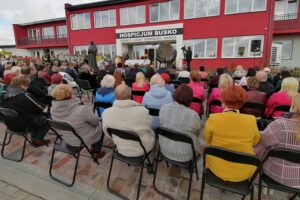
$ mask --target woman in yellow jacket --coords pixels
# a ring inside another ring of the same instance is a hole
[[[222,91],[221,96],[221,100],[223,105],[224,111],[223,113],[211,114],[205,125],[204,137],[209,146],[215,146],[239,152],[255,155],[255,152],[253,148],[259,141],[261,136],[256,124],[256,118],[253,116],[239,113],[239,110],[246,101],[247,97],[245,90],[238,86],[230,86]],[[253,174],[255,170],[255,167],[248,165],[229,162],[212,156],[207,156],[206,167],[212,171],[217,176],[225,181],[238,182],[249,179]]]

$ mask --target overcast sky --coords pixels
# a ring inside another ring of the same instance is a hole
[[[0,45],[4,45],[15,44],[14,35],[13,31],[12,24],[17,23],[23,23],[48,19],[61,17],[65,17],[64,4],[69,3],[74,5],[83,3],[96,2],[97,0],[4,0],[0,0],[3,1],[0,8]],[[99,2],[104,0],[98,0]]]

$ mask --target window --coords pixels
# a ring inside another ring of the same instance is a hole
[[[297,19],[298,11],[298,0],[276,0],[275,7],[275,20],[284,20]]]
[[[90,29],[91,27],[90,17],[90,13],[81,13],[83,14],[79,14],[71,15],[71,24],[72,30],[73,30]]]
[[[67,30],[66,25],[62,25],[64,26],[57,26],[57,37],[59,38],[63,38],[67,37]]]
[[[184,17],[185,19],[192,18],[198,18],[202,17],[215,16],[219,15],[220,9],[220,0],[185,0],[184,3]]]
[[[39,35],[38,33],[39,33],[38,29],[29,29],[28,32],[28,37],[30,40],[34,40],[38,39]]]
[[[188,40],[184,41],[184,45],[186,48],[190,46],[193,53],[193,58],[216,58],[217,52],[217,38],[212,38],[208,39],[204,39]]]
[[[266,0],[225,0],[225,14],[231,14],[240,13],[251,12],[266,11]]]
[[[293,47],[293,40],[283,40],[281,41],[276,41],[276,43],[282,44],[282,52],[281,59],[286,60],[290,60],[292,59]]]
[[[114,9],[110,10],[100,11],[94,12],[94,23],[95,28],[110,27],[116,26],[116,10]]]
[[[88,47],[90,46],[84,45],[82,46],[74,46],[74,54],[77,55],[88,55]]]
[[[131,7],[121,8],[120,11],[121,25],[127,25],[136,24],[140,24],[145,23],[145,6],[143,5],[139,6]]]
[[[97,45],[97,55],[103,56],[102,57],[103,59],[108,61],[112,61],[116,56],[116,45],[114,44],[106,44],[104,45]]]
[[[173,1],[169,1],[156,4],[152,4],[150,7],[150,22],[158,22],[163,21],[178,20],[179,18],[179,0],[171,0]]]
[[[42,33],[43,39],[54,38],[55,37],[54,34],[54,28],[52,27],[45,27],[43,28],[42,29]]]
[[[227,37],[223,38],[222,45],[222,58],[242,58],[253,57],[254,55],[257,57],[261,57],[263,53],[259,52],[255,52],[257,53],[251,52],[251,44],[252,40],[261,40],[261,44],[260,48],[262,51],[264,36],[260,35],[257,36],[249,36],[231,37]]]

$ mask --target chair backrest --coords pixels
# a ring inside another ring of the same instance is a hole
[[[217,157],[230,162],[238,163],[256,166],[256,167],[260,167],[261,163],[261,161],[253,155],[248,154],[234,151],[225,149],[223,148],[213,146],[209,146],[204,149],[204,159],[203,166],[205,166],[205,156],[209,155]]]
[[[0,107],[0,112],[3,116],[12,118],[16,118],[19,117],[19,114],[14,110],[10,108],[6,108]]]
[[[201,78],[201,80],[199,81],[204,82],[208,82],[208,79],[206,78]]]
[[[288,161],[293,163],[300,164],[300,151],[289,149],[280,148],[276,148],[271,150],[270,150],[267,155],[264,161],[264,163],[271,157],[277,158]]]
[[[47,123],[50,129],[61,139],[62,139],[61,137],[62,135],[57,131],[65,131],[70,132],[81,142],[81,146],[86,148],[89,152],[90,153],[91,153],[89,149],[81,137],[82,136],[79,136],[73,127],[69,124],[65,122],[49,119],[47,119]]]
[[[210,89],[217,88],[218,87],[218,83],[212,82],[214,83],[211,83],[209,87]]]
[[[264,104],[253,102],[246,102],[243,106],[243,108],[254,109],[260,110],[263,114],[264,111],[266,106]]]
[[[94,110],[97,108],[101,108],[99,107],[106,109],[112,107],[112,103],[106,102],[94,102]]]
[[[165,137],[169,139],[174,141],[181,142],[185,143],[190,144],[193,146],[193,140],[188,135],[175,131],[165,128],[161,127],[160,127],[156,129],[156,133],[158,136],[160,135]]]
[[[274,111],[280,111],[285,112],[289,112],[291,107],[290,105],[278,105],[280,106],[276,106],[274,109]]]
[[[90,85],[89,81],[85,80],[77,80],[77,83],[80,89],[86,90],[90,90],[91,89],[91,85]]]
[[[190,81],[190,78],[184,77],[179,77],[178,80],[179,80],[183,83],[187,83],[187,85]]]
[[[161,127],[157,127],[155,131],[159,139],[159,136],[162,136],[170,140],[177,141],[175,142],[180,142],[188,144],[192,147],[191,148],[193,155],[193,160],[196,161],[196,155],[192,138],[189,136],[185,134],[175,131],[165,128]]]
[[[144,155],[147,155],[147,152],[139,136],[133,132],[129,131],[122,130],[110,128],[107,129],[107,130],[110,136],[113,137],[113,135],[114,135],[124,140],[134,141],[139,143],[144,152]]]
[[[146,92],[144,91],[140,91],[132,90],[132,96],[144,96]]]
[[[154,116],[159,116],[160,109],[150,108],[146,107],[149,111],[149,115]]]
[[[235,81],[237,81],[241,80],[242,77],[233,77],[234,82]]]
[[[198,103],[202,105],[202,100],[199,98],[194,97],[192,101],[194,103]]]

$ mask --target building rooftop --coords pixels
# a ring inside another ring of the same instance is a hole
[[[74,5],[69,4],[65,4],[65,9],[68,10],[75,10],[89,8],[103,6],[118,4],[131,2],[138,1],[140,0],[106,0],[104,1],[89,3]]]
[[[58,18],[43,20],[31,22],[19,24],[17,25],[23,26],[27,26],[31,25],[40,24],[52,22],[63,21],[64,21],[67,19],[64,17],[60,18]]]

